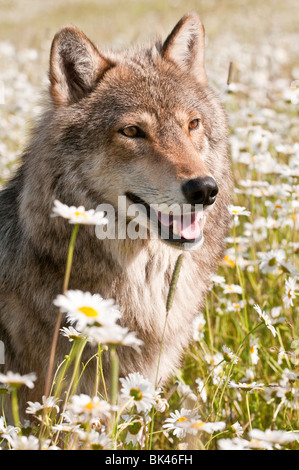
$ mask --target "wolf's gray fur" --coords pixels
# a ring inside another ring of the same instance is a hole
[[[184,204],[185,200],[181,188],[182,181],[211,174],[217,183],[219,191],[216,201],[207,212],[203,243],[201,247],[183,251],[184,258],[173,306],[169,315],[160,367],[161,381],[165,382],[179,365],[183,353],[192,335],[192,320],[202,307],[210,278],[222,254],[223,242],[229,222],[227,208],[230,198],[231,180],[227,149],[227,129],[226,116],[216,95],[208,85],[204,67],[204,30],[196,13],[184,16],[165,41],[104,55],[73,25],[62,29],[55,37],[52,45],[49,76],[51,84],[48,103],[36,126],[17,173],[0,195],[0,339],[5,345],[5,365],[0,369],[23,373],[36,372],[38,379],[35,389],[23,398],[40,400],[44,390],[45,378],[57,313],[52,301],[62,289],[68,246],[72,228],[64,219],[50,217],[55,198],[68,205],[84,205],[86,209],[95,208],[103,202],[116,206],[118,196],[133,192],[150,204],[162,202]],[[122,323],[144,341],[141,354],[130,348],[119,348],[121,377],[137,370],[154,382],[165,317],[165,306],[171,275],[180,250],[159,240],[97,240],[93,227],[81,226],[77,238],[69,288],[101,294],[105,298],[114,298],[123,314]],[[125,125],[141,125],[150,138],[129,139],[119,132]],[[69,341],[61,336],[57,347],[57,364],[69,352]],[[196,118],[195,111],[201,115],[200,128],[188,135],[184,122]],[[85,391],[91,394],[94,381],[85,376]]]

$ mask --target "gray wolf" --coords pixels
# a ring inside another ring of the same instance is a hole
[[[101,294],[105,298],[114,298],[123,314],[122,322],[144,342],[140,355],[133,348],[119,348],[120,377],[137,370],[153,382],[155,378],[165,316],[165,307],[171,275],[179,253],[184,255],[178,284],[165,335],[159,373],[159,384],[165,383],[177,368],[192,335],[192,321],[203,306],[210,279],[222,255],[223,245],[229,222],[227,207],[230,201],[231,179],[227,147],[228,136],[226,115],[217,96],[208,84],[204,61],[204,29],[198,16],[192,13],[182,18],[165,40],[128,48],[121,52],[101,52],[76,26],[67,26],[57,33],[52,43],[49,72],[50,88],[44,111],[37,122],[16,174],[0,194],[0,340],[5,344],[5,365],[0,365],[2,373],[9,370],[23,374],[35,372],[38,378],[36,387],[22,399],[40,401],[44,389],[46,372],[57,314],[53,301],[62,289],[71,226],[63,219],[50,217],[55,198],[66,204],[94,209],[103,202],[117,208],[118,196],[125,196],[128,202],[143,204],[146,208],[152,204],[203,205],[206,220],[204,230],[198,228],[195,214],[188,226],[188,237],[181,228],[178,237],[170,235],[168,240],[156,239],[97,239],[93,227],[81,226],[76,243],[69,288]],[[69,351],[69,341],[61,336],[58,343],[56,361],[57,365]],[[82,391],[92,394],[93,380],[86,373]],[[159,227],[163,229],[163,214],[159,213]],[[108,358],[104,358],[104,367],[109,371]]]

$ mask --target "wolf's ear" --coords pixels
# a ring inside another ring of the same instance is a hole
[[[205,31],[200,19],[196,13],[190,13],[183,17],[174,28],[163,44],[161,53],[164,58],[173,62],[186,71],[194,75],[198,82],[204,87],[207,83],[207,78],[204,65],[204,53]]]
[[[55,105],[62,105],[71,104],[79,100],[92,91],[106,70],[112,66],[113,64],[103,57],[94,45],[79,29],[74,26],[67,26],[57,33],[54,38],[51,49],[50,60],[50,67],[49,76],[51,85],[50,90]]]

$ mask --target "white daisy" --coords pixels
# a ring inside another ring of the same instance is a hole
[[[257,305],[254,305],[254,308],[257,312],[260,317],[264,322],[267,327],[272,333],[275,338],[277,333],[271,321],[271,320],[268,316],[268,315],[264,313],[261,309],[259,305],[255,304]]]
[[[223,293],[225,294],[229,293],[232,294],[236,293],[237,294],[242,294],[242,287],[239,285],[232,284],[228,285],[224,285],[224,288]]]
[[[27,437],[27,436],[20,435],[15,432],[13,432],[9,434],[3,434],[2,437],[6,439],[8,441],[10,445],[13,450],[39,450],[40,448],[39,440],[34,436],[31,435]]]
[[[81,442],[83,443],[84,449],[97,450],[110,450],[111,448],[111,440],[104,432],[100,433],[93,429],[87,431],[81,428],[77,430],[77,433]]]
[[[203,314],[201,313],[195,317],[192,323],[193,337],[194,341],[199,341],[203,338],[205,327],[206,321]]]
[[[44,395],[42,398],[42,403],[29,401],[28,404],[26,411],[27,414],[32,414],[37,415],[44,411],[45,410],[49,411],[50,410],[56,410],[57,414],[59,412],[59,408],[57,404],[58,400],[57,398],[51,397],[47,397],[47,399]]]
[[[96,211],[92,209],[91,210],[87,210],[82,206],[77,207],[73,206],[68,206],[64,204],[57,200],[55,200],[53,210],[51,216],[54,217],[60,216],[68,220],[70,224],[98,225],[108,224],[108,219],[104,217],[104,212]]]
[[[276,319],[281,315],[282,311],[282,306],[277,306],[272,308],[270,313],[272,318],[272,319]]]
[[[294,305],[293,302],[296,296],[295,289],[296,291],[296,281],[295,279],[290,277],[290,278],[285,280],[285,293],[283,297],[283,302],[286,308],[289,308]]]
[[[111,407],[106,401],[101,399],[97,396],[91,397],[85,394],[78,395],[72,395],[70,402],[67,406],[67,417],[70,418],[71,417],[72,422],[83,423],[87,423],[91,420],[97,419],[108,418],[110,417]]]
[[[236,422],[231,426],[233,430],[236,435],[236,437],[241,437],[243,434],[243,429],[239,422],[238,421]]]
[[[234,268],[236,265],[236,261],[234,256],[233,256],[229,253],[228,253],[223,257],[222,262],[222,264],[231,267],[229,268]],[[221,286],[223,286],[223,282],[222,284],[218,284]]]
[[[255,365],[257,364],[259,360],[258,351],[259,346],[256,340],[254,341],[251,340],[250,343],[250,347],[249,351],[250,355],[250,359],[253,365]]]
[[[1,416],[0,419],[0,437],[2,434],[6,434],[7,435],[12,432],[17,433],[21,432],[20,431],[20,428],[9,425],[7,427],[7,424],[3,416]]]
[[[205,383],[201,378],[197,378],[195,381],[197,385],[197,390],[200,397],[205,404],[207,401],[207,392],[205,387]]]
[[[285,251],[281,249],[277,249],[279,250],[269,250],[271,251],[265,253],[263,252],[259,252],[258,255],[260,259],[259,265],[259,269],[260,269],[262,273],[269,274],[276,274],[284,261],[286,256]]]
[[[193,392],[190,386],[186,384],[179,382],[177,387],[177,391],[185,398],[183,399],[187,399],[187,398],[193,401],[197,401],[197,397]]]
[[[174,432],[172,433],[179,438],[183,438],[186,436],[188,428],[191,426],[192,420],[196,420],[199,419],[199,416],[196,416],[196,412],[191,410],[182,408],[181,411],[176,410],[170,413],[170,418],[167,418],[162,426],[165,430]]]
[[[264,388],[264,384],[262,383],[258,383],[254,382],[250,383],[246,383],[242,382],[236,383],[234,381],[230,381],[228,384],[229,387],[232,388],[244,390],[252,392],[252,391],[257,390],[263,390]]]
[[[218,383],[218,379],[222,376],[224,363],[223,365],[224,359],[222,353],[217,353],[213,355],[212,356],[208,354],[204,357],[206,362],[207,362],[212,370],[213,378],[213,384]]]
[[[141,374],[137,372],[138,373],[131,373],[125,378],[120,378],[121,386],[120,397],[125,400],[132,400],[132,402],[136,407],[138,412],[146,412],[151,409],[155,402],[155,388],[153,384],[144,378]]]
[[[150,423],[151,419],[148,415],[143,417],[143,420],[140,416],[122,415],[122,419],[127,423],[126,430],[127,430],[127,434],[125,439],[125,443],[133,445],[135,447],[136,445],[141,444],[142,438],[146,431],[146,426]]]
[[[24,375],[23,376],[18,373],[14,373],[10,371],[5,375],[6,374],[0,374],[0,383],[10,385],[8,386],[14,387],[18,387],[22,385],[24,385],[31,389],[34,388],[34,382],[37,378],[35,373],[32,373]]]
[[[232,450],[248,450],[249,448],[249,443],[247,440],[237,437],[232,438],[234,439],[219,439],[217,442],[218,449],[221,450],[225,451]]]
[[[155,399],[154,407],[158,412],[163,413],[169,408],[169,405],[167,399],[161,397],[161,390],[156,390],[154,394],[154,401]]]
[[[70,342],[74,341],[76,339],[80,339],[84,338],[84,335],[79,332],[74,328],[71,326],[67,327],[62,327],[60,331],[61,331],[62,335],[68,338]]]
[[[210,289],[215,285],[221,285],[225,284],[225,278],[222,276],[214,274],[214,275],[211,276],[210,281],[209,287]]]
[[[79,290],[68,290],[65,295],[58,295],[53,304],[58,307],[67,314],[68,319],[72,322],[76,322],[76,327],[81,333],[83,328],[89,325],[94,325],[105,326],[114,324],[121,315],[114,303],[113,299],[104,300],[99,294],[92,294],[89,292],[83,292]]]
[[[230,312],[237,312],[241,311],[244,307],[245,304],[243,300],[238,301],[240,302],[234,302],[228,301],[227,304],[227,311]]]
[[[202,431],[206,432],[210,434],[216,431],[221,431],[225,428],[226,424],[225,422],[205,422],[199,419],[192,419],[190,423],[190,425],[187,429],[187,432],[193,434],[197,434],[197,433]]]
[[[235,364],[237,363],[239,359],[233,352],[230,348],[225,345],[222,348],[222,350],[224,354],[224,358],[227,362],[231,362]]]
[[[241,215],[250,216],[251,212],[245,209],[247,208],[240,206],[230,205],[229,204],[228,209],[231,215],[237,216]]]
[[[280,430],[276,430],[272,431],[273,430],[268,429],[264,431],[257,429],[252,429],[249,433],[249,439],[262,441],[266,443],[279,444],[283,445],[297,440],[299,441],[299,432],[292,432]]]
[[[136,351],[140,351],[140,347],[143,345],[143,341],[139,340],[136,336],[136,332],[129,332],[128,328],[121,326],[117,324],[108,324],[101,327],[95,326],[87,327],[82,331],[84,335],[86,335],[91,343],[108,345],[109,344],[126,346],[133,347]]]

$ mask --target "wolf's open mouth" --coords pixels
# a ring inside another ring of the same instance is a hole
[[[148,204],[138,196],[137,196],[132,193],[126,193],[126,196],[135,204],[140,204],[145,207],[149,219],[157,225],[160,238],[164,241],[172,244],[183,245],[196,245],[203,240],[203,230],[205,219],[203,211],[193,211],[177,215],[172,214],[159,211]]]

